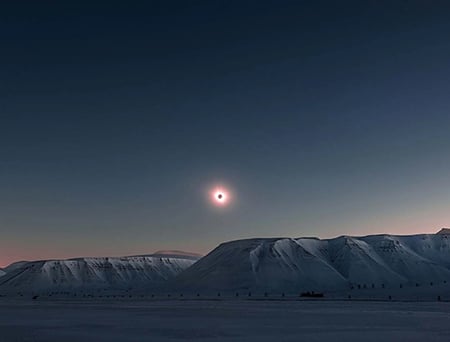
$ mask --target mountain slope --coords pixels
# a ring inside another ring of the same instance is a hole
[[[378,288],[385,287],[414,286],[418,283],[426,283],[450,281],[450,245],[445,234],[424,234],[409,236],[378,235],[362,237],[343,236],[332,239],[303,238],[293,239],[286,238],[252,239],[233,241],[222,244],[187,270],[178,275],[172,283],[182,288],[191,289],[195,288],[224,291],[245,290],[295,292],[304,290],[325,291],[342,290],[354,286],[374,287]]]
[[[328,240],[329,254],[331,263],[339,273],[343,275],[351,284],[366,284],[393,282],[405,282],[406,280],[400,275],[394,272],[384,260],[380,256],[371,245],[362,240],[352,237],[345,236],[334,239]]]
[[[346,285],[346,279],[333,268],[327,261],[311,252],[295,239],[281,238],[283,239],[253,239],[236,241],[222,244],[205,257],[201,259],[188,270],[182,273],[175,279],[177,286],[187,288],[202,288],[218,290],[243,290],[262,289],[266,291],[275,291],[280,289],[291,291],[300,288],[322,288],[325,283],[327,288],[338,288]]]
[[[431,282],[432,281],[439,282],[450,279],[450,271],[446,266],[450,259],[445,259],[445,255],[450,257],[448,245],[446,247],[446,253],[441,254],[439,250],[429,245],[431,241],[440,245],[446,237],[444,235],[434,235],[408,236],[390,236],[386,235],[366,237],[362,239],[373,247],[377,253],[392,270],[397,274],[402,276],[407,281],[417,283]],[[440,261],[437,256],[444,256]]]
[[[442,228],[441,230],[436,233],[437,234],[439,234],[450,235],[450,228]]]
[[[24,263],[10,271],[0,279],[0,293],[19,292],[56,291],[86,289],[114,289],[137,288],[150,288],[159,286],[193,264],[197,260],[192,257],[177,256],[172,254],[171,257],[156,255],[128,257],[80,258],[64,260],[48,260],[29,262]]]
[[[11,264],[4,268],[3,269],[4,272],[8,273],[22,267],[24,265],[30,261],[19,261]]]

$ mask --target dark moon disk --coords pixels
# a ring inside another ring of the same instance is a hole
[[[229,192],[225,189],[221,187],[217,187],[211,191],[211,199],[213,204],[219,206],[223,206],[227,205],[230,200]]]

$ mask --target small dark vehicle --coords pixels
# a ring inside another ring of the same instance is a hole
[[[323,298],[324,296],[324,294],[322,293],[317,293],[313,291],[309,292],[308,290],[308,292],[304,292],[299,295],[302,297],[319,298]]]

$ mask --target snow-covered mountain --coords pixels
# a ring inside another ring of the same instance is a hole
[[[200,259],[203,255],[196,253],[188,252],[176,250],[159,250],[152,254],[146,255],[134,255],[130,257],[143,256],[163,257],[167,258],[171,257],[178,258],[189,259],[196,260]]]
[[[450,235],[450,228],[442,228],[441,230],[437,232],[437,234]]]
[[[224,291],[246,290],[295,292],[305,290],[324,291],[341,290],[353,287],[371,287],[380,288],[384,287],[415,286],[419,284],[442,283],[450,279],[450,235],[445,233],[406,236],[378,235],[362,237],[341,236],[333,239],[301,238],[294,239],[290,238],[251,239],[234,241],[221,244],[209,254],[175,278],[176,285],[188,289],[206,289]]]
[[[6,273],[10,272],[21,267],[30,261],[19,261],[11,264],[6,267],[3,268],[3,271]]]
[[[375,235],[360,237],[343,236],[332,239],[304,238],[259,238],[224,242],[203,258],[195,254],[176,251],[162,251],[149,255],[102,258],[82,258],[63,260],[49,260],[15,263],[5,268],[6,273],[0,279],[0,294],[29,292],[38,293],[69,291],[74,292],[98,290],[102,291],[129,290],[165,292],[182,291],[187,294],[199,291],[244,291],[297,293],[301,291],[339,291],[351,289],[391,289],[450,283],[450,230],[443,230],[438,233],[406,236],[384,235]]]
[[[144,288],[149,289],[159,286],[196,262],[198,258],[191,254],[184,254],[178,255],[172,251],[170,255],[165,255],[161,253],[153,255],[125,257],[81,258],[62,260],[47,260],[17,263],[12,265],[0,280],[0,293],[38,292],[103,289],[111,290],[115,289]]]
[[[5,274],[7,273],[1,268],[0,269],[0,277],[4,275]]]

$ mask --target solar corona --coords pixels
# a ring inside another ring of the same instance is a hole
[[[210,194],[211,202],[216,206],[226,206],[230,201],[230,193],[225,188],[221,187],[217,187],[212,190]]]

